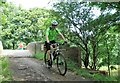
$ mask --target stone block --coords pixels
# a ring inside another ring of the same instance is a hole
[[[0,42],[0,54],[1,54],[3,50],[3,46],[1,40]]]

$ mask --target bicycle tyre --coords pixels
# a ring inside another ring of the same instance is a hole
[[[46,49],[44,56],[44,63],[47,64],[47,51]]]
[[[48,64],[47,55],[47,51],[45,51],[44,59],[44,63],[47,64]],[[50,53],[50,64],[52,68],[52,55]]]
[[[60,74],[60,75],[64,76],[66,74],[67,70],[67,63],[65,59],[65,58],[62,53],[59,53],[56,58],[57,60],[57,67]],[[59,63],[59,61],[62,61],[62,64]]]

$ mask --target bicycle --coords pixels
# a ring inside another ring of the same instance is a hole
[[[60,46],[59,48],[60,44],[59,43],[55,43],[54,46],[52,44],[52,48],[53,47],[55,47],[51,49],[50,52],[50,63],[49,63],[51,66],[52,68],[53,62],[54,61],[56,60],[57,66],[58,72],[59,70],[60,75],[64,76],[66,74],[67,70],[67,63],[65,58],[62,52],[61,51]],[[49,64],[47,62],[47,50],[45,51],[44,60],[45,64]]]

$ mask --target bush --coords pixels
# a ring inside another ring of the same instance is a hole
[[[11,75],[10,77],[10,72],[8,68],[8,61],[6,57],[0,56],[0,82],[5,81],[12,80]]]
[[[33,56],[36,58],[42,60],[44,57],[44,52],[40,52],[42,53],[37,53]]]

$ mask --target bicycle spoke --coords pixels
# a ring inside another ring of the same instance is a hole
[[[64,56],[61,54],[60,53],[57,57],[57,65],[59,72],[61,75],[65,75],[67,70],[67,66]]]

